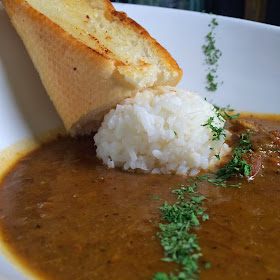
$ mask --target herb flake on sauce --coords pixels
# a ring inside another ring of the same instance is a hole
[[[197,187],[197,183],[194,183],[193,186],[188,185],[187,187],[181,186],[182,187],[171,192],[177,195],[177,202],[170,206],[167,201],[164,204],[160,209],[162,213],[162,219],[168,222],[159,224],[160,231],[158,233],[158,237],[160,238],[161,244],[165,252],[165,256],[162,260],[166,262],[175,262],[181,265],[181,270],[175,274],[172,271],[169,275],[160,272],[155,275],[154,276],[153,280],[178,280],[197,279],[197,274],[199,271],[198,259],[202,255],[198,243],[196,234],[190,233],[191,229],[200,225],[199,217],[203,221],[209,220],[209,215],[204,213],[206,209],[202,208],[201,205],[206,198],[203,196],[199,196],[195,190]]]
[[[248,164],[246,160],[243,157],[243,155],[248,153],[251,156],[252,152],[251,148],[252,144],[248,136],[248,135],[252,133],[253,132],[247,131],[241,135],[239,142],[239,146],[234,148],[234,151],[232,156],[231,157],[229,162],[223,167],[218,170],[216,174],[217,178],[211,181],[215,184],[226,184],[227,180],[227,179],[235,177],[236,178],[240,177],[238,178],[248,177],[251,171],[252,164]],[[207,181],[211,182],[210,180]]]

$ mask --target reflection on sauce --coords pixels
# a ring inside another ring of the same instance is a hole
[[[155,273],[172,271],[177,265],[162,262],[163,250],[156,235],[161,214],[158,209],[165,201],[174,202],[176,197],[170,192],[180,184],[187,184],[187,178],[182,176],[133,174],[116,169],[110,171],[96,159],[92,138],[73,139],[61,138],[44,146],[21,160],[5,177],[0,190],[0,226],[2,238],[8,248],[22,264],[30,269],[41,279],[122,279],[151,279]],[[268,158],[263,160],[263,167],[252,182],[243,181],[242,189],[217,187],[209,183],[199,181],[199,192],[208,199],[203,206],[211,218],[196,229],[203,255],[200,261],[201,267],[200,279],[280,279],[280,210],[279,206],[280,196],[280,184],[279,166],[272,165]],[[259,121],[270,129],[280,129],[280,121]],[[204,269],[205,263],[211,263],[211,269]],[[158,197],[163,200],[156,200],[151,197]]]

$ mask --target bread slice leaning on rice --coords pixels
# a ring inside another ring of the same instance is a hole
[[[124,99],[146,88],[157,86],[175,86],[180,80],[182,76],[182,71],[168,52],[148,34],[148,32],[124,13],[116,11],[109,0],[57,0],[53,1],[47,0],[2,0],[4,7],[10,18],[12,23],[22,40],[38,72],[50,98],[53,102],[66,128],[72,135],[88,133],[98,129],[106,113]]]

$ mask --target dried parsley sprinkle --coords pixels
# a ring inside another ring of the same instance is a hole
[[[239,178],[248,177],[251,171],[251,168],[252,164],[248,164],[244,158],[242,156],[247,153],[252,153],[251,146],[252,145],[248,135],[252,133],[253,132],[247,131],[241,135],[239,142],[239,146],[235,148],[232,156],[231,157],[229,162],[223,167],[218,170],[216,174],[216,179],[209,179],[208,181],[213,183],[216,185],[226,186],[227,180],[227,179],[232,178]],[[241,183],[237,185],[232,185],[229,187],[241,187]]]
[[[226,112],[233,112],[234,110],[235,109],[231,109],[230,110],[229,105],[225,108],[221,108],[216,105],[212,105],[214,106],[214,111],[215,111],[218,118],[220,118],[218,119],[223,121],[230,120],[228,121],[237,119],[240,115],[239,113],[232,115],[231,115]]]
[[[173,272],[168,275],[160,272],[154,275],[153,280],[182,280],[197,279],[197,274],[199,271],[198,260],[201,255],[196,235],[189,231],[194,227],[200,225],[199,216],[203,222],[204,221],[209,219],[209,215],[203,214],[205,209],[200,206],[205,198],[204,196],[198,196],[195,190],[198,184],[194,183],[193,186],[189,185],[186,187],[181,185],[181,188],[173,190],[172,193],[176,194],[178,202],[170,206],[167,201],[160,209],[162,212],[162,219],[168,222],[164,224],[159,224],[160,232],[158,232],[158,236],[160,239],[165,252],[165,256],[162,260],[166,262],[175,262],[181,265],[181,270],[175,274]]]
[[[226,112],[232,112],[236,110],[230,108],[229,106],[229,104],[226,108],[217,106],[218,105],[213,105],[216,111],[218,117],[221,116],[225,120],[232,120],[236,119],[241,115],[238,113],[234,115],[230,115]]]
[[[238,119],[237,118],[241,115],[238,113],[234,115],[228,115],[225,111],[224,114],[228,120]]]
[[[211,29],[211,30],[206,36],[206,40],[207,44],[203,45],[203,50],[206,57],[205,60],[206,64],[210,67],[208,67],[209,72],[206,77],[207,81],[207,84],[206,89],[210,91],[216,91],[218,86],[218,84],[216,81],[217,76],[216,74],[218,66],[218,64],[217,63],[222,54],[220,50],[216,48],[214,36],[215,36],[214,30],[218,25],[216,18],[213,18],[209,25]]]
[[[209,178],[208,175],[204,174],[203,175],[195,177],[195,179],[200,179],[198,180],[202,181]]]
[[[215,174],[209,171],[211,174],[216,175],[215,178],[210,178],[206,175],[203,175],[199,177],[195,177],[194,179],[189,179],[186,181],[190,182],[198,178],[200,181],[205,180],[219,186],[227,187],[227,180],[231,178],[244,178],[248,177],[251,171],[252,164],[248,164],[243,157],[244,154],[248,154],[251,155],[253,151],[251,149],[252,144],[249,138],[249,134],[254,132],[247,131],[241,135],[239,141],[239,146],[234,148],[233,154],[227,164],[218,170]],[[210,117],[206,124],[201,126],[208,126],[212,129],[213,133],[213,140],[219,140],[221,135],[225,136],[224,130],[219,129],[213,125],[214,118]],[[218,111],[226,113],[221,116],[230,120],[234,120],[238,118],[239,114],[234,115],[230,115],[225,112],[228,111],[235,111],[228,108],[221,108],[217,106],[213,106],[219,115]],[[228,186],[231,188],[240,188],[242,185],[242,183],[234,184]],[[219,159],[220,159],[220,155],[214,155]],[[206,176],[204,178],[202,176]]]
[[[241,188],[242,187],[242,183],[240,183],[233,185],[229,185],[230,188]]]
[[[207,269],[211,268],[211,264],[210,263],[206,263],[205,266],[206,270]]]
[[[158,200],[162,200],[158,197],[150,197],[151,199]]]
[[[220,111],[225,112],[226,111],[231,112],[236,111],[234,109],[230,108],[230,105],[227,105],[227,107],[220,107],[216,105],[213,105],[217,111]]]
[[[213,133],[213,139],[212,137],[213,142],[215,140],[220,140],[220,137],[223,136],[225,137],[226,136],[225,131],[223,127],[218,127],[214,126],[214,117],[210,117],[205,124],[201,125],[202,126],[209,126]]]
[[[212,72],[208,73],[206,77],[208,82],[209,86],[206,87],[207,90],[212,91],[216,91],[217,89],[217,84],[218,83],[214,82],[215,77],[218,77],[213,75],[210,73]],[[211,69],[210,71],[212,71]]]
[[[202,221],[210,220],[209,219],[209,215],[208,214],[204,214],[202,217]]]

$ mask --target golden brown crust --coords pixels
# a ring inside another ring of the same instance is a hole
[[[11,18],[12,18],[14,14],[15,14],[17,10],[25,1],[26,0],[2,0],[2,5],[3,3],[4,8],[9,16]]]
[[[110,0],[105,0],[107,8],[107,10],[111,12],[111,11],[115,10],[115,9]]]
[[[106,113],[119,102],[135,93],[138,89],[130,83],[117,71],[117,67],[123,63],[110,58],[110,51],[105,49],[99,52],[87,46],[71,35],[47,17],[33,8],[25,0],[3,0],[4,7],[11,19],[13,25],[22,39],[31,58],[49,95],[62,119],[67,130],[74,134],[81,131],[97,129]],[[125,13],[116,12],[114,8],[109,0],[105,0],[106,2],[108,13],[112,20],[119,20],[128,25],[132,26],[134,30],[152,42],[156,50],[166,61],[166,68],[172,68],[179,73],[175,80],[171,81],[169,85],[175,86],[181,78],[182,72],[175,61],[165,49],[149,36],[148,32],[134,21],[126,16]],[[79,129],[82,125],[86,129]]]
[[[166,67],[173,70],[178,72],[178,79],[172,84],[170,84],[170,86],[174,86],[178,84],[182,77],[183,73],[176,61],[174,60],[167,50],[163,47],[153,38],[149,34],[146,29],[145,29],[131,18],[127,17],[126,13],[113,10],[111,13],[115,21],[117,17],[123,24],[131,26],[135,32],[139,33],[143,37],[150,41],[153,45],[153,46],[156,51],[157,55],[161,56],[164,62],[165,60],[166,64]]]

